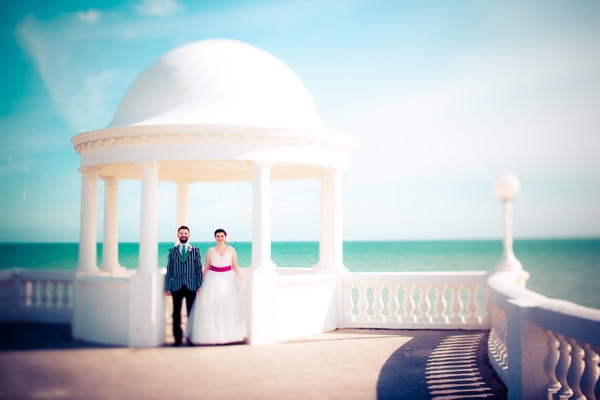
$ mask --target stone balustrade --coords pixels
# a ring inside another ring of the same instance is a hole
[[[286,269],[278,272],[279,298],[285,304],[295,304],[292,298],[295,293],[302,293],[302,299],[314,288],[321,288],[324,297],[336,286],[335,281],[339,279],[339,300],[330,304],[338,304],[339,327],[406,329],[490,329],[488,344],[489,359],[496,372],[508,388],[509,398],[584,399],[599,399],[600,310],[581,306],[570,302],[548,298],[518,286],[514,275],[509,272],[488,273],[477,271],[458,272],[368,273],[324,274],[303,270]],[[74,307],[74,287],[75,271],[63,270],[30,270],[14,268],[0,271],[0,321],[29,321],[70,323]],[[280,306],[283,314],[286,307]]]
[[[487,306],[487,273],[479,271],[467,272],[429,272],[365,273],[349,273],[344,278],[344,327],[408,329],[487,329],[489,325]]]
[[[74,299],[74,285],[75,271],[69,270],[30,270],[22,268],[13,268],[0,271],[0,321],[25,321],[70,323],[71,321]]]
[[[550,400],[559,399],[600,399],[600,384],[598,379],[600,375],[600,310],[581,306],[570,302],[548,298],[513,284],[519,277],[510,272],[499,272],[492,275],[488,281],[490,291],[491,329],[488,344],[488,351],[490,362],[509,390],[509,399],[545,398]]]

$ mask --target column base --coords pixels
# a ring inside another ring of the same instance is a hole
[[[273,269],[263,268],[252,269],[247,276],[247,320],[248,342],[251,344],[272,344],[277,342],[278,333],[277,330],[277,275]]]
[[[349,271],[347,267],[346,267],[342,264],[327,264],[325,265],[320,263],[316,263],[318,264],[313,265],[312,269],[317,272],[338,273],[348,273]]]
[[[159,272],[151,273],[140,273],[132,275],[130,279],[129,302],[129,347],[151,347],[163,345],[165,337],[164,284],[164,278]]]

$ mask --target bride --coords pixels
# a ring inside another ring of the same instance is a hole
[[[207,251],[205,265],[203,273],[203,283],[189,316],[186,331],[186,338],[193,344],[218,344],[240,342],[244,341],[246,337],[246,329],[243,312],[240,283],[240,273],[237,261],[237,255],[235,249],[226,242],[227,234],[224,229],[217,229],[214,233],[216,244]]]

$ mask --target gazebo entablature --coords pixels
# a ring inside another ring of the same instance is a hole
[[[347,137],[334,132],[304,132],[258,128],[231,127],[155,126],[134,126],[122,128],[111,128],[84,133],[73,138],[74,147],[81,157],[81,168],[96,171],[100,175],[112,176],[122,179],[141,179],[141,163],[152,161],[158,163],[160,181],[176,181],[187,180],[191,182],[204,181],[250,181],[253,177],[255,164],[267,164],[271,166],[271,180],[319,178],[329,169],[345,169],[353,142]]]

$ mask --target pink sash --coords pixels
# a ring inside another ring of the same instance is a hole
[[[218,267],[211,265],[209,269],[212,271],[219,272],[224,272],[232,270],[232,267],[230,266]]]

